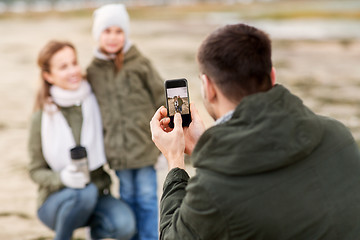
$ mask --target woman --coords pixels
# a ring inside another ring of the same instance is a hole
[[[90,226],[92,238],[103,238],[130,239],[135,232],[135,220],[134,215],[128,206],[120,200],[116,199],[109,194],[111,180],[109,175],[104,171],[103,166],[106,162],[104,151],[101,118],[99,109],[95,98],[87,81],[82,79],[81,69],[78,63],[75,49],[73,45],[67,42],[51,41],[41,50],[37,61],[41,71],[41,86],[36,101],[29,138],[29,149],[31,160],[29,168],[32,180],[39,185],[38,210],[38,217],[42,222],[56,233],[55,238],[63,240],[71,239],[74,230],[84,226]],[[86,149],[90,179],[82,172],[77,169],[71,158],[70,149],[81,144]]]

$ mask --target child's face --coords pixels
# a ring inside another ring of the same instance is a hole
[[[125,40],[125,35],[122,29],[116,26],[111,26],[103,31],[100,36],[99,45],[100,43],[100,48],[104,51],[108,53],[116,53],[123,48]]]
[[[50,61],[50,73],[46,72],[44,74],[45,79],[50,83],[57,86],[67,90],[74,90],[78,89],[82,80],[81,68],[78,64],[76,54],[72,48],[68,47],[64,47],[64,48],[55,53],[52,57]]]

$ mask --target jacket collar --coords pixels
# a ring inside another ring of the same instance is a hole
[[[297,96],[291,94],[284,86],[276,85],[270,91],[258,93],[245,97],[236,108],[231,119],[223,124],[213,126],[206,131],[199,140],[194,150],[192,157],[194,166],[198,168],[207,169],[224,174],[231,175],[243,175],[259,173],[273,170],[284,167],[306,158],[321,142],[323,135],[324,127],[320,120],[320,118],[307,108]]]

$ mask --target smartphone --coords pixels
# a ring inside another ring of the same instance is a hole
[[[166,105],[168,116],[170,119],[169,127],[174,128],[174,121],[173,123],[175,113],[178,112],[181,114],[182,120],[182,125],[183,127],[187,126],[191,123],[190,104],[189,96],[188,91],[188,84],[186,78],[180,79],[165,80],[165,87]]]

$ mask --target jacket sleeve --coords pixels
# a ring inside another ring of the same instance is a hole
[[[171,170],[167,176],[164,185],[164,190],[160,205],[160,239],[176,240],[193,239],[228,239],[225,229],[226,223],[219,210],[211,200],[206,190],[199,183],[199,179],[195,176],[189,182],[189,177],[184,170],[177,168]]]
[[[30,176],[33,181],[39,185],[47,188],[51,191],[56,191],[64,187],[60,179],[60,174],[56,172],[51,170],[47,164],[42,153],[41,136],[41,112],[39,111],[33,115],[31,124],[29,137],[28,142],[28,147],[30,159],[29,170]]]
[[[102,166],[97,169],[92,171],[91,172],[91,182],[93,182],[97,187],[99,191],[100,196],[105,194],[110,193],[111,178],[104,168],[104,166]]]
[[[155,109],[157,109],[161,106],[165,104],[164,86],[164,82],[163,80],[157,71],[153,66],[149,60],[146,60],[146,72],[145,81],[150,94],[152,98],[152,102]]]

